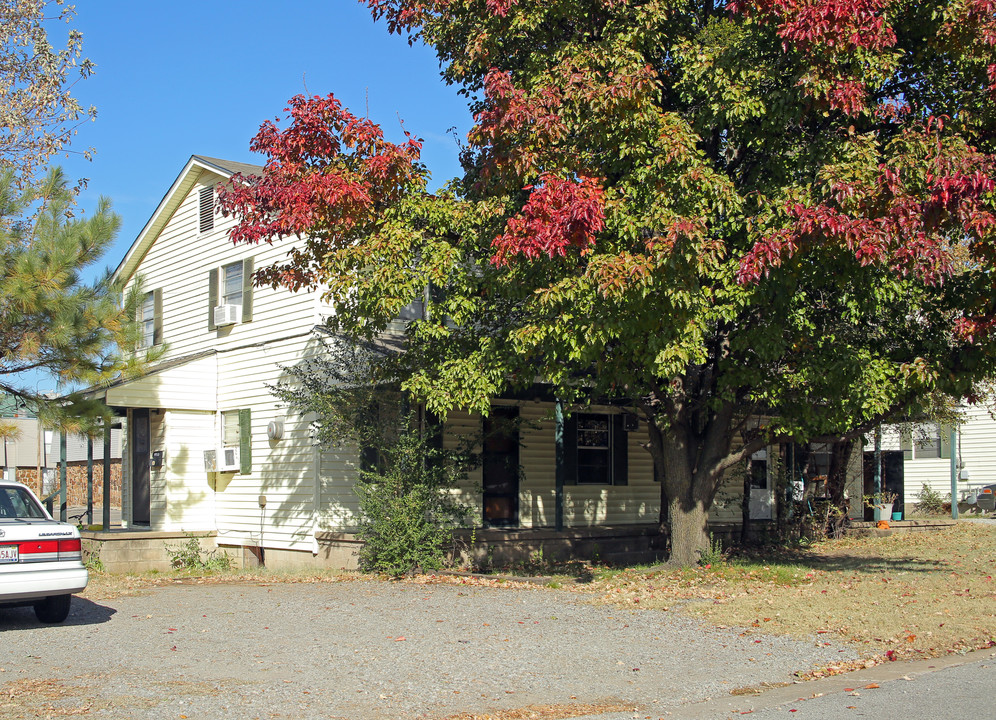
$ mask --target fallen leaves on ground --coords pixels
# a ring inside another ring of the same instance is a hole
[[[581,703],[538,705],[530,705],[522,708],[494,710],[483,713],[463,713],[447,716],[440,720],[530,720],[534,719],[549,720],[554,720],[571,718],[615,712],[634,711],[633,705],[626,705],[616,702],[604,702],[595,704]]]
[[[991,579],[996,555],[996,526],[960,522],[946,530],[897,534],[879,538],[847,538],[815,544],[809,548],[760,550],[711,567],[635,569],[605,573],[590,584],[573,586],[573,591],[593,595],[593,601],[646,609],[675,610],[698,616],[722,627],[743,627],[748,632],[785,634],[826,644],[842,642],[858,648],[864,663],[937,656],[996,646],[996,589]],[[840,672],[853,669],[842,663]]]

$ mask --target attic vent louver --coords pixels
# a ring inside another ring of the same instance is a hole
[[[204,233],[213,229],[214,225],[214,186],[210,186],[201,188],[199,198],[199,232]]]

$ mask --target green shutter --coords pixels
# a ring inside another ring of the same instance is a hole
[[[564,485],[577,485],[577,419],[576,415],[572,414],[564,418],[563,427],[563,441],[564,455],[563,459],[564,471]]]
[[[216,268],[209,271],[209,307],[208,324],[209,330],[216,330],[216,325],[214,319],[214,309],[218,303],[219,279],[219,270]]]
[[[624,427],[625,418],[623,414],[611,415],[612,437],[612,463],[613,467],[612,484],[620,486],[628,484],[628,434]]]
[[[912,436],[910,431],[902,431],[900,437],[900,444],[904,459],[912,459],[912,449],[913,445],[912,440]]]
[[[239,410],[240,454],[240,473],[248,475],[252,473],[251,438],[251,410],[247,408]]]
[[[253,258],[250,257],[243,260],[243,277],[242,300],[242,316],[241,321],[244,323],[252,320],[253,306]]]
[[[939,442],[939,458],[950,458],[952,450],[951,443],[951,435],[954,430],[954,426],[950,424],[938,424]]]
[[[154,324],[153,345],[160,345],[163,341],[163,311],[162,288],[153,291],[154,313]]]

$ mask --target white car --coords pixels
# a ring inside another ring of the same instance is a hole
[[[73,525],[56,521],[48,513],[28,487],[16,482],[0,481],[0,606],[33,606],[37,619],[43,623],[60,623],[69,615],[72,594],[84,590],[88,582],[88,572],[82,561],[81,539],[78,529]]]

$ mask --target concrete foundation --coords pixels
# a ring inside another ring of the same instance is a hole
[[[111,573],[138,573],[152,571],[164,572],[173,569],[169,549],[174,551],[194,537],[205,553],[217,548],[215,533],[188,533],[145,531],[112,530],[108,531],[81,531],[84,561],[98,566]]]

